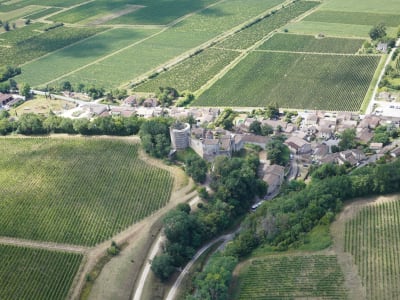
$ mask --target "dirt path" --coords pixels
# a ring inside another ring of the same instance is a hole
[[[9,237],[0,237],[0,244],[4,244],[9,245],[26,247],[43,249],[50,250],[69,252],[80,253],[86,253],[90,248],[88,247],[76,245],[67,244],[63,244],[47,242],[28,240],[21,239]]]

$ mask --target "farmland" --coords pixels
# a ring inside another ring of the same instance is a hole
[[[239,280],[239,294],[238,299],[293,299],[300,298],[333,299],[346,299],[346,291],[344,287],[344,277],[334,255],[274,255],[252,260],[247,268],[241,274]]]
[[[240,54],[234,51],[213,49],[212,48],[206,50],[199,54],[186,60],[170,70],[159,75],[155,78],[150,80],[134,89],[135,91],[144,92],[157,92],[159,87],[172,86],[179,91],[196,91],[220,70],[236,57]]]
[[[392,27],[397,27],[400,23],[400,15],[368,13],[356,12],[330,11],[326,11],[322,10],[314,13],[310,15],[303,19],[305,21],[335,23],[350,24],[367,25],[371,26],[375,25],[379,23],[383,23],[387,26]]]
[[[333,53],[355,54],[362,46],[364,40],[360,39],[349,39],[328,37],[324,38],[316,38],[315,36],[305,35],[283,34],[276,34],[257,49],[264,50],[276,50],[281,51],[304,52]]]
[[[380,56],[369,56],[306,54],[265,52],[252,52],[234,68],[207,90],[195,101],[195,105],[208,106],[217,103],[221,106],[264,106],[276,102],[281,107],[312,109],[341,110],[358,111],[364,99],[377,66],[380,60]]]
[[[83,255],[79,254],[69,253],[22,247],[4,245],[0,245],[0,259],[2,263],[0,270],[0,299],[66,299],[69,290],[82,259]]]
[[[16,78],[23,82],[28,82],[33,85],[43,82],[47,82],[64,74],[72,71],[106,55],[118,50],[129,46],[157,32],[157,30],[148,30],[121,28],[118,28],[106,31],[56,52],[54,52],[29,64],[25,67],[22,75]]]
[[[165,205],[169,199],[172,186],[172,178],[168,172],[149,165],[138,158],[138,145],[119,141],[88,139],[59,139],[33,138],[29,139],[5,138],[0,143],[3,155],[0,159],[0,167],[2,171],[0,178],[0,191],[2,195],[0,206],[0,236],[14,237],[35,240],[84,245],[94,245],[112,236]]]
[[[309,1],[305,2],[297,2],[284,8],[254,24],[231,36],[226,39],[216,46],[223,48],[232,49],[245,49],[250,47],[270,33],[275,30],[289,22],[291,20],[295,18],[319,4],[318,2]]]
[[[348,221],[345,225],[345,239],[344,250],[350,253],[353,257],[363,284],[365,286],[368,299],[397,299],[400,292],[400,289],[398,284],[400,276],[400,266],[398,256],[398,250],[400,246],[400,240],[398,234],[400,227],[399,212],[400,214],[400,201],[392,201],[388,202],[367,206],[357,213],[354,218]]]
[[[27,29],[20,35],[17,30],[15,33],[18,37],[13,37],[14,31],[6,33],[12,36],[8,38],[6,34],[5,39],[8,40],[17,40],[17,42],[8,44],[9,47],[0,47],[0,66],[5,65],[20,65],[56,50],[91,36],[104,30],[100,28],[75,28],[59,27],[37,35],[35,33],[33,36],[29,35],[29,30]],[[36,70],[36,72],[40,72],[40,70]],[[24,28],[29,28],[29,26]]]

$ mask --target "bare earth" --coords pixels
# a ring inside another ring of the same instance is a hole
[[[128,6],[124,9],[113,13],[108,14],[93,21],[87,24],[90,25],[100,25],[124,15],[128,14],[137,10],[144,7],[145,6],[139,5],[126,5]]]

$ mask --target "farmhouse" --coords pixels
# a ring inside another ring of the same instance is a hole
[[[268,185],[268,192],[267,190],[268,195],[270,195],[274,192],[278,190],[282,184],[284,180],[284,167],[277,165],[271,165],[267,166],[264,166],[263,171],[264,174],[263,179]]]
[[[305,154],[311,152],[311,144],[300,138],[295,136],[292,136],[285,141],[285,144],[293,151],[297,154]]]
[[[6,94],[0,93],[0,103],[3,107],[4,106],[8,104],[14,99],[12,95],[10,94]]]
[[[378,52],[379,51],[383,53],[387,53],[388,48],[388,44],[386,43],[379,42],[376,48]]]

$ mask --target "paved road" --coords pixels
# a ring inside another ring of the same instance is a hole
[[[235,232],[221,236],[213,240],[201,248],[189,262],[183,270],[171,288],[165,300],[171,300],[175,299],[176,294],[179,289],[181,283],[184,278],[189,272],[190,269],[198,258],[202,255],[205,251],[216,243],[223,241],[225,245],[227,241],[232,240],[236,232],[235,230]]]
[[[387,66],[391,61],[391,59],[397,47],[399,47],[400,43],[400,37],[396,42],[396,46],[394,47],[393,48],[389,54],[385,63],[382,69],[377,82],[374,89],[371,99],[368,106],[366,110],[366,114],[370,114],[373,112],[374,104],[380,104],[378,103],[380,102],[375,100],[376,96],[379,86],[379,84],[383,77]]]

